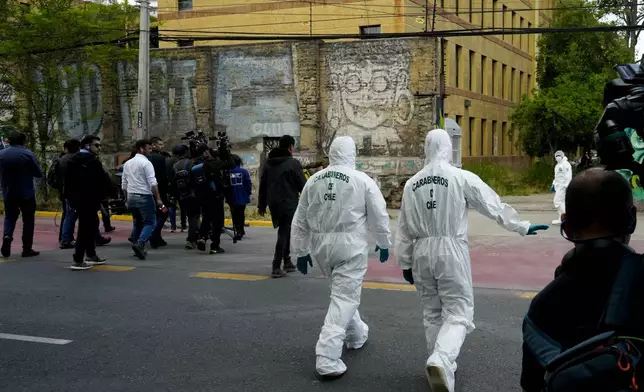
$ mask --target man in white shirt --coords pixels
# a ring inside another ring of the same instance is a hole
[[[164,208],[159,192],[154,169],[152,164],[147,157],[151,152],[151,141],[143,139],[136,142],[135,147],[136,155],[125,163],[123,169],[122,186],[126,199],[128,208],[131,212],[133,217],[133,227],[132,236],[133,244],[132,248],[136,256],[142,260],[146,258],[145,244],[149,239],[156,225],[156,205],[160,208]]]

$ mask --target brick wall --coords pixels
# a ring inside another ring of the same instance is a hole
[[[401,185],[422,166],[420,158],[424,136],[434,123],[435,112],[434,105],[438,88],[437,45],[434,39],[395,39],[330,43],[315,41],[165,49],[154,50],[151,57],[150,88],[151,111],[150,134],[165,138],[167,146],[181,143],[180,138],[186,131],[202,131],[213,136],[218,131],[226,131],[245,164],[255,176],[265,158],[265,150],[272,140],[286,133],[296,137],[299,148],[297,158],[306,163],[316,160],[327,152],[331,141],[335,136],[348,135],[353,137],[358,147],[359,155],[357,166],[377,181],[390,204],[396,207],[400,198]],[[104,78],[99,94],[102,126],[100,135],[114,152],[126,152],[131,144],[137,124],[137,77],[138,67],[136,63],[119,63],[114,66],[116,78]]]

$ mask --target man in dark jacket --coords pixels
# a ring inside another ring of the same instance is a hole
[[[156,179],[158,184],[158,189],[164,205],[169,205],[168,197],[169,187],[169,182],[168,178],[166,156],[163,150],[165,145],[160,137],[153,137],[149,140],[152,144],[152,153],[147,157],[154,167]],[[161,233],[168,216],[168,212],[157,209],[157,214],[156,227],[149,240],[151,248],[156,248],[167,245],[167,242],[162,239]]]
[[[188,235],[186,240],[185,249],[194,249],[197,245],[199,238],[199,222],[201,210],[199,202],[196,197],[194,185],[191,172],[193,165],[193,161],[190,157],[188,151],[188,147],[177,150],[177,160],[172,167],[169,175],[171,180],[173,192],[175,192],[175,196],[181,210],[182,218],[182,231],[185,230],[184,213],[187,218],[188,224]]]
[[[272,266],[272,277],[277,278],[285,276],[285,272],[292,272],[296,270],[290,258],[290,239],[291,223],[299,201],[299,194],[302,190],[306,182],[302,167],[299,161],[292,157],[295,143],[293,136],[285,135],[280,138],[279,146],[270,152],[262,173],[260,180],[258,210],[259,215],[264,217],[267,206],[270,210],[273,226],[278,229],[278,234]],[[284,272],[280,268],[283,260],[284,264]]]
[[[199,145],[196,151],[197,158],[193,161],[192,174],[196,197],[201,207],[202,220],[199,232],[200,238],[197,243],[198,250],[206,251],[206,241],[210,236],[210,254],[224,253],[224,249],[220,248],[220,237],[224,222],[224,206],[225,192],[229,178],[224,178],[222,172],[234,168],[234,162],[230,154],[224,155],[222,151],[213,151],[205,145]],[[202,169],[198,170],[201,164]]]
[[[68,164],[71,159],[80,149],[80,141],[76,139],[71,139],[66,141],[64,145],[65,153],[57,162],[55,167],[56,187],[60,195],[63,211],[63,215],[61,221],[61,228],[60,249],[70,249],[75,247],[74,234],[76,222],[76,214],[64,197],[64,179]]]
[[[34,153],[24,147],[27,135],[13,130],[8,136],[9,148],[0,150],[0,178],[5,208],[4,233],[1,252],[4,257],[10,257],[14,230],[18,218],[22,213],[23,227],[22,239],[23,245],[22,257],[38,256],[39,252],[32,250],[35,225],[35,216],[36,204],[34,182],[34,178],[42,178],[43,174]]]
[[[174,172],[174,167],[177,162],[185,157],[188,151],[188,146],[180,144],[172,148],[172,156],[166,159],[166,172],[168,176],[169,186],[169,199],[168,208],[169,210],[168,215],[171,227],[171,232],[175,232],[177,228],[176,225],[176,211],[179,206],[179,197],[174,178],[175,170]],[[185,210],[181,208],[181,232],[185,231],[187,228],[187,215]]]
[[[626,180],[618,173],[601,169],[589,169],[575,176],[569,184],[566,195],[566,213],[562,215],[562,233],[575,242],[575,248],[566,254],[556,273],[555,279],[542,290],[532,301],[524,326],[531,324],[559,345],[562,352],[596,335],[601,329],[600,321],[606,308],[611,289],[624,254],[630,251],[624,245],[629,243],[630,237],[636,226],[636,210],[633,204],[632,191]],[[524,340],[521,382],[522,389],[527,392],[541,392],[544,386],[544,367],[535,353],[540,350],[531,346],[531,340]],[[620,334],[639,337],[644,336],[644,276],[637,276],[634,289],[629,296],[629,323]]]
[[[69,160],[65,174],[64,187],[64,195],[77,214],[79,228],[71,270],[85,270],[90,268],[94,265],[104,264],[105,260],[98,257],[95,248],[96,233],[99,229],[99,223],[98,212],[100,208],[101,201],[109,195],[112,187],[111,179],[103,167],[98,157],[101,146],[99,137],[94,136],[86,136],[81,141],[81,150]]]

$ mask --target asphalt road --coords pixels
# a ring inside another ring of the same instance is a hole
[[[315,345],[328,304],[328,282],[320,277],[316,269],[306,276],[295,273],[284,279],[266,280],[275,233],[270,229],[250,227],[247,241],[233,245],[229,239],[222,241],[227,254],[210,256],[182,250],[182,235],[166,236],[171,245],[163,250],[151,250],[149,259],[141,262],[133,257],[127,243],[117,243],[99,249],[99,253],[108,258],[109,270],[76,272],[68,270],[72,251],[45,251],[40,257],[0,263],[0,333],[71,340],[63,345],[0,339],[0,391],[14,392],[29,391],[129,391],[306,391],[331,390],[354,391],[429,391],[423,369],[426,356],[417,292],[364,288],[361,313],[371,329],[368,344],[358,352],[345,352],[344,357],[349,370],[343,378],[330,382],[319,381],[315,374]],[[520,367],[521,320],[529,304],[516,290],[476,289],[475,331],[468,337],[460,357],[456,391],[489,392],[517,390]],[[198,278],[195,274],[215,271],[219,279]],[[248,274],[240,277],[224,273]]]

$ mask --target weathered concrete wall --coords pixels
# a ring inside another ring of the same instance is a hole
[[[354,138],[358,147],[358,168],[366,172],[380,184],[386,198],[396,207],[404,181],[421,168],[422,140],[434,122],[434,103],[438,88],[437,45],[434,39],[405,39],[326,43],[319,41],[153,50],[150,80],[151,119],[150,134],[164,138],[169,145],[180,143],[180,138],[186,131],[202,131],[213,136],[219,131],[226,131],[248,169],[256,174],[264,161],[267,149],[283,134],[293,135],[298,144],[297,158],[305,164],[325,155],[332,139],[337,136],[348,135]],[[112,150],[123,152],[129,150],[137,123],[137,64],[122,62],[114,65],[115,78],[109,83],[101,78],[101,71],[81,89],[70,103],[67,115],[59,124],[70,136],[79,137],[89,133],[98,133]]]

